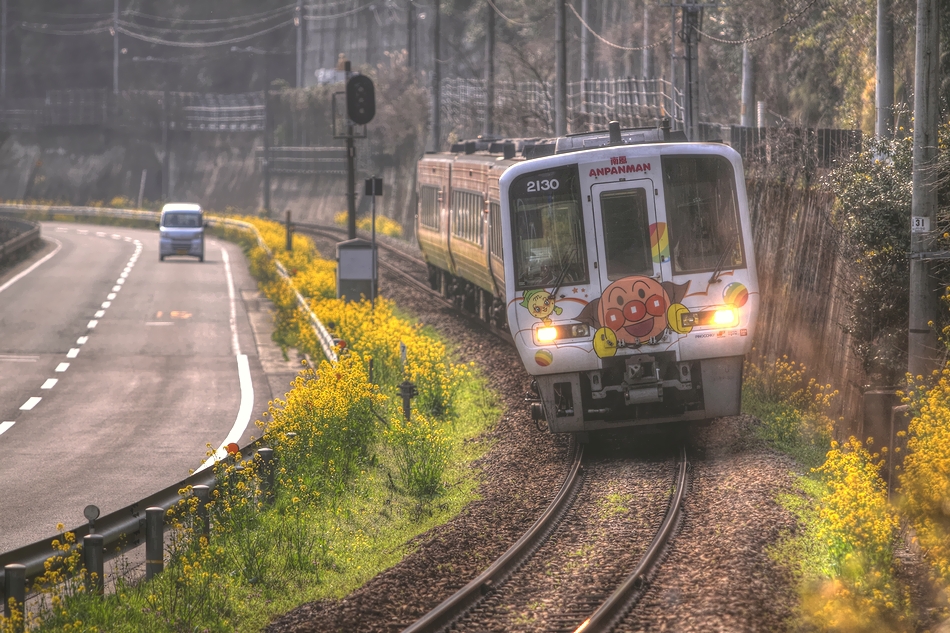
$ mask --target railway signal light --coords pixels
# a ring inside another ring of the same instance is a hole
[[[346,94],[347,116],[354,124],[364,125],[370,122],[375,116],[375,97],[374,84],[368,76],[362,75],[354,75],[348,79],[346,86]]]

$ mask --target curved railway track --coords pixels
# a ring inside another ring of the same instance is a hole
[[[515,577],[549,541],[559,525],[572,510],[585,480],[584,445],[573,443],[570,466],[558,492],[549,506],[521,538],[474,579],[406,629],[403,633],[426,633],[453,630],[505,630],[504,625],[490,623],[498,612],[506,610],[509,591],[506,585],[515,583]],[[549,624],[555,631],[611,631],[621,622],[648,588],[648,580],[681,519],[688,477],[685,445],[680,448],[679,462],[671,489],[668,483],[660,485],[669,495],[667,508],[649,544],[630,543],[629,548],[643,550],[632,572],[620,574],[620,581],[614,584],[611,591],[595,590],[579,597],[569,608],[555,616]],[[422,260],[381,241],[376,242],[385,256],[380,256],[379,265],[405,282],[450,307],[458,309],[457,305],[429,286],[426,266]],[[345,236],[345,230],[320,225],[294,224],[295,230],[314,236],[336,241]],[[471,321],[510,342],[510,336],[471,314],[458,310]]]

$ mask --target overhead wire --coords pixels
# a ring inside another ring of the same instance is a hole
[[[650,45],[637,47],[627,47],[608,41],[590,27],[583,19],[571,3],[567,3],[567,5],[584,27],[600,41],[605,44],[618,50],[631,51],[639,51],[648,50],[669,42],[669,39],[662,39]]]
[[[168,27],[162,27],[139,24],[133,22],[119,21],[119,25],[128,28],[133,28],[148,32],[159,33],[169,33],[196,34],[211,33],[236,30],[246,28],[267,22],[283,16],[279,13],[275,14],[242,23],[234,23],[223,26],[219,26],[204,28],[190,28],[184,29]]]
[[[47,24],[37,23],[21,22],[17,25],[22,29],[38,33],[54,35],[88,35],[109,32],[111,28],[111,19],[108,23],[101,25],[81,27],[76,29],[63,29],[61,25],[51,26]]]
[[[290,19],[257,32],[228,39],[209,42],[185,42],[170,40],[149,36],[131,31],[124,27],[120,26],[116,27],[118,32],[133,38],[153,44],[185,48],[203,48],[233,44],[244,42],[266,34],[287,26],[294,24],[294,20]]]
[[[487,0],[488,4],[492,7],[495,12],[506,21],[512,24],[519,26],[532,26],[532,23],[526,22],[520,22],[512,19],[505,15],[495,4],[492,0]]]
[[[801,10],[787,19],[784,23],[768,32],[755,36],[739,40],[731,40],[721,39],[693,27],[694,30],[702,36],[719,43],[733,45],[745,44],[754,42],[769,37],[784,28],[790,25],[816,4],[819,0],[810,0]]]
[[[262,17],[276,15],[289,10],[295,9],[297,5],[294,3],[259,13],[227,18],[191,19],[170,17],[150,14],[134,10],[128,10],[123,12],[124,15],[128,15],[140,17],[156,21],[169,22],[183,24],[216,24],[233,23],[251,19],[264,18]]]
[[[356,7],[345,12],[329,15],[322,15],[318,16],[312,15],[307,15],[303,18],[308,21],[317,21],[333,19],[341,17],[344,17],[358,13],[365,10],[373,8],[373,4]]]

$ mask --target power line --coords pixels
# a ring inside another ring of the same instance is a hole
[[[277,15],[288,10],[292,10],[296,8],[296,4],[290,4],[282,7],[258,13],[228,18],[197,19],[174,18],[150,14],[134,10],[128,10],[122,13],[129,15],[157,21],[169,22],[183,24],[222,24],[239,22],[245,20],[254,19]]]
[[[609,46],[620,50],[629,51],[639,51],[648,50],[670,41],[667,39],[660,40],[648,46],[634,47],[628,47],[616,44],[605,39],[591,28],[583,19],[571,3],[567,3],[567,5],[584,27],[600,41]]]
[[[184,29],[168,27],[161,27],[138,24],[133,22],[119,21],[119,25],[128,28],[135,28],[144,31],[150,31],[154,33],[170,33],[197,34],[219,32],[247,28],[258,24],[265,23],[282,16],[278,13],[265,17],[256,19],[242,23],[236,23],[220,26],[205,28],[192,28]]]
[[[290,19],[260,31],[254,33],[228,39],[209,42],[182,42],[153,37],[131,31],[121,26],[117,27],[118,32],[142,41],[154,44],[176,47],[187,48],[202,48],[234,44],[247,41],[268,33],[272,32],[280,28],[294,24],[294,20]]]
[[[329,15],[321,15],[317,16],[313,15],[307,15],[303,18],[308,21],[317,21],[333,19],[344,17],[358,13],[367,9],[372,9],[374,5],[367,5],[363,6],[360,6],[341,13]]]
[[[499,9],[492,0],[487,0],[489,4],[498,15],[508,22],[515,25],[520,26],[531,26],[532,23],[519,22],[510,18],[503,13]]]
[[[760,35],[740,40],[729,40],[721,39],[701,31],[694,27],[694,30],[702,36],[719,43],[734,45],[751,43],[769,37],[780,30],[786,27],[803,15],[809,9],[819,1],[817,0],[810,0],[800,11],[789,18],[782,24],[768,32],[764,33]]]
[[[54,35],[88,35],[109,32],[111,27],[109,23],[102,25],[68,30],[62,29],[60,25],[51,26],[47,24],[35,23],[21,22],[18,28],[38,33]]]

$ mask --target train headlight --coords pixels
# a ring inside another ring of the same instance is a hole
[[[590,330],[588,325],[580,323],[569,323],[550,326],[540,326],[535,331],[535,338],[539,344],[549,344],[562,339],[587,338],[590,334]]]
[[[683,328],[702,327],[723,328],[737,326],[739,321],[738,314],[738,310],[732,306],[724,306],[712,309],[695,312],[684,312],[680,314],[680,320]]]

